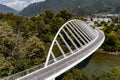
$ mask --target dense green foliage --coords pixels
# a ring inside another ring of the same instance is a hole
[[[0,21],[0,41],[1,39],[0,44],[0,76],[6,76],[17,72],[31,67],[34,65],[36,65],[42,63],[45,59],[45,55],[43,43],[41,42],[39,38],[35,37],[34,36],[29,38],[30,39],[25,39],[20,35],[22,34],[16,34],[13,32],[13,28],[8,25],[8,24],[4,22],[2,24]]]
[[[30,5],[22,10],[19,14],[20,15],[26,16],[28,17],[38,15],[38,13],[41,13],[47,9],[51,9],[55,11],[56,12],[60,10],[61,9],[65,9],[65,8],[70,10],[76,15],[89,15],[97,13],[119,13],[120,11],[120,0],[46,0],[43,2],[35,3]]]
[[[74,69],[70,72],[65,75],[62,80],[119,80],[120,78],[120,67],[113,67],[112,69],[108,71],[104,71],[101,75],[97,75],[95,74],[91,76],[85,71],[87,70],[81,69]]]
[[[67,21],[75,17],[68,10],[64,9],[58,12],[59,13],[54,14],[52,10],[47,10],[37,16],[29,18],[22,17],[20,16],[16,16],[12,14],[4,14],[0,13],[0,77],[9,76],[7,75],[13,74],[20,71],[27,69],[36,65],[38,65],[44,62],[47,54],[47,50],[45,47],[46,44],[50,44],[53,38],[60,27]],[[112,51],[112,52],[116,51],[120,51],[120,28],[118,22],[120,20],[116,19],[111,23],[100,22],[102,23],[100,24],[96,23],[96,25],[102,26],[104,27],[103,30],[105,33],[106,39],[102,47],[105,51]],[[77,80],[81,79],[82,80],[90,80],[88,74],[83,70],[78,70],[76,69],[66,75],[66,77],[62,78],[65,80],[70,79]],[[95,80],[102,80],[98,78],[105,75],[100,75],[102,76],[94,76]],[[110,70],[110,75],[115,75],[111,72]],[[76,75],[77,76],[72,76],[72,74]],[[104,74],[107,75],[108,75],[108,73]],[[80,18],[83,19],[85,18]]]
[[[7,75],[13,74],[17,72],[19,72],[34,66],[42,63],[45,61],[46,57],[47,50],[45,49],[46,45],[45,47],[46,44],[51,44],[51,42],[56,33],[63,23],[72,18],[73,16],[68,10],[64,9],[65,10],[61,10],[58,14],[55,14],[51,11],[53,10],[47,10],[43,13],[35,17],[28,18],[17,16],[16,16],[13,14],[4,14],[0,13],[0,77],[9,76]]]
[[[113,22],[107,22],[109,23],[103,22],[102,22],[99,24],[97,25],[103,27],[103,30],[105,34],[105,41],[102,47],[105,51],[113,52],[120,51],[120,27],[118,26],[120,26],[118,22],[119,22],[118,19],[114,19]]]
[[[120,70],[120,59],[118,55],[116,56],[117,55],[112,55],[108,54],[105,52],[98,50],[92,55],[92,57],[90,61],[85,67],[81,69],[81,67],[80,66],[84,64],[80,63],[75,67],[68,71],[64,74],[62,80],[119,80],[120,78],[120,74],[119,76]]]
[[[85,70],[83,69],[73,69],[73,70],[65,75],[62,80],[89,80],[88,77],[88,76]]]

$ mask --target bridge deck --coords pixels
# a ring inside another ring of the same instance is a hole
[[[51,79],[52,79],[54,75],[55,77],[61,74],[71,68],[76,65],[89,56],[99,47],[100,47],[101,43],[102,45],[101,41],[104,41],[104,34],[99,30],[97,30],[98,34],[99,35],[97,39],[88,46],[87,46],[83,49],[82,49],[78,52],[74,53],[76,54],[71,55],[64,59],[50,65],[43,69],[39,70],[36,71],[25,76],[18,79],[16,80],[43,80],[47,78],[48,80],[48,78]]]

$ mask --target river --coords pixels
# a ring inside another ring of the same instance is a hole
[[[92,57],[90,61],[85,68],[86,69],[88,73],[93,74],[98,74],[98,75],[104,72],[104,71],[108,71],[112,68],[118,66],[120,66],[120,55],[116,55],[105,53],[99,52],[95,52]]]

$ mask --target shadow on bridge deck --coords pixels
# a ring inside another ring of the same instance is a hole
[[[91,55],[81,62],[66,72],[55,78],[57,79],[54,80],[62,80],[62,79],[66,73],[72,72],[70,71],[73,69],[80,69],[85,68],[92,58],[93,54]]]

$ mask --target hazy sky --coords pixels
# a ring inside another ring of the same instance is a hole
[[[3,4],[8,6],[14,9],[19,11],[23,9],[25,7],[32,3],[44,1],[46,0],[0,0],[0,4]]]

